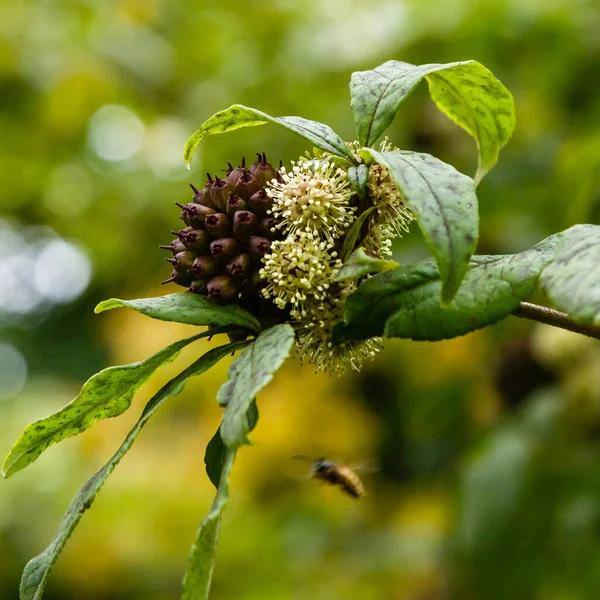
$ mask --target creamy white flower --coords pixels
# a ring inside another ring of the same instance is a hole
[[[264,267],[260,270],[260,276],[268,282],[263,291],[263,296],[273,298],[276,305],[283,309],[290,303],[293,317],[299,319],[306,318],[306,311],[304,307],[307,302],[320,302],[327,298],[332,278],[342,265],[331,243],[320,239],[317,234],[308,229],[289,236],[284,240],[272,242],[270,253],[263,258]]]
[[[377,256],[391,256],[392,240],[407,232],[409,223],[413,220],[413,215],[406,205],[404,198],[396,186],[388,169],[375,162],[368,167],[367,186],[369,197],[375,209],[369,220],[369,227],[362,244],[368,252]],[[379,146],[379,152],[387,152],[395,150],[386,136]],[[360,159],[360,145],[357,141],[347,144],[354,156]]]
[[[382,348],[382,338],[373,338],[363,341],[344,342],[337,344],[333,344],[333,328],[335,324],[343,319],[343,300],[355,287],[351,285],[344,288],[338,297],[330,297],[318,304],[307,304],[307,317],[297,332],[298,339],[297,348],[301,361],[306,361],[314,365],[317,371],[322,371],[331,374],[343,375],[349,368],[359,372],[365,361],[372,360]]]
[[[312,231],[330,241],[340,237],[353,221],[356,208],[349,205],[353,193],[346,171],[336,166],[333,162],[323,161],[302,160],[293,164],[291,171],[287,172],[284,167],[280,170],[281,181],[273,180],[265,191],[273,201],[272,215],[278,222],[277,228],[282,229],[285,233],[294,235],[297,231]]]

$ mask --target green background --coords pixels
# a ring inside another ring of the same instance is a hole
[[[0,4],[0,452],[5,455],[24,427],[74,398],[85,379],[105,366],[141,360],[168,343],[192,333],[194,328],[152,321],[125,309],[95,316],[92,307],[106,297],[136,298],[177,291],[159,284],[170,273],[158,244],[168,243],[179,221],[173,202],[189,199],[188,185],[260,151],[285,164],[310,148],[300,139],[271,124],[204,139],[189,173],[181,160],[184,141],[210,114],[237,102],[277,115],[298,115],[328,123],[346,140],[354,137],[347,87],[350,74],[393,58],[417,64],[475,59],[487,66],[515,95],[518,127],[495,168],[479,186],[482,230],[478,253],[514,253],[578,222],[600,223],[600,10],[594,0],[494,1],[343,0],[254,2],[6,0]],[[440,344],[387,341],[382,355],[359,375],[330,379],[290,360],[260,398],[261,421],[235,466],[214,579],[214,598],[253,600],[355,599],[380,600],[512,599],[571,600],[598,598],[600,591],[600,348],[598,342],[511,318],[492,328]],[[161,409],[119,466],[76,531],[51,576],[45,599],[177,599],[188,549],[214,492],[203,471],[203,452],[220,419],[214,396],[228,368],[225,361]],[[15,598],[24,562],[46,546],[76,489],[113,453],[150,394],[204,349],[195,346],[154,378],[126,414],[52,448],[32,466],[0,484],[0,598]],[[395,146],[431,153],[472,175],[477,164],[474,142],[434,108],[424,83],[403,107],[388,133]],[[377,466],[363,475],[367,494],[359,503],[307,479],[307,465],[288,458],[297,453]],[[427,254],[415,232],[395,245],[396,259],[405,262]]]

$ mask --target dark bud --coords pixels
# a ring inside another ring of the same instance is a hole
[[[267,195],[263,188],[250,197],[249,202],[250,208],[262,219],[267,216],[267,212],[272,206],[272,201]]]
[[[229,261],[225,268],[229,275],[235,278],[243,278],[247,277],[251,270],[251,260],[249,254],[240,254]]]
[[[211,254],[216,258],[229,258],[241,253],[243,249],[242,244],[237,240],[233,238],[224,238],[213,241],[210,245]]]
[[[232,192],[237,195],[246,200],[248,199],[261,188],[260,182],[254,177],[248,169],[244,169],[243,173],[233,187]]]
[[[192,279],[191,275],[188,273],[183,273],[173,270],[170,278],[161,282],[163,285],[172,282],[182,286],[187,287],[191,285]]]
[[[231,232],[231,227],[229,219],[225,213],[218,213],[208,216],[205,220],[205,225],[208,232],[213,239],[217,239],[227,237]]]
[[[196,257],[194,253],[188,251],[184,251],[176,254],[171,258],[167,258],[166,260],[171,263],[176,271],[180,273],[184,273],[188,272],[194,261]]]
[[[264,237],[256,236],[252,236],[248,244],[250,256],[255,260],[261,260],[265,254],[269,252],[271,243],[270,240]]]
[[[206,216],[214,214],[216,211],[209,207],[201,204],[191,203],[184,205],[179,203],[175,203],[182,211],[182,218],[186,224],[194,229],[199,229],[203,228]]]
[[[171,234],[175,235],[182,242],[184,242],[186,234],[191,231],[194,230],[190,227],[185,227],[187,228],[184,228],[179,231],[171,231]]]
[[[235,238],[243,241],[248,240],[250,236],[254,231],[258,225],[258,217],[253,212],[242,210],[244,211],[239,211],[234,214],[233,223],[233,234]]]
[[[218,273],[219,269],[217,261],[212,256],[197,256],[193,262],[190,269],[195,278],[202,278],[209,279]]]
[[[227,183],[230,188],[234,188],[237,184],[239,180],[248,170],[246,169],[245,158],[242,158],[242,164],[238,167],[234,169],[230,162],[228,165],[229,169],[226,173],[226,179]]]
[[[206,296],[207,294],[207,282],[201,279],[197,279],[192,281],[189,288],[190,292]]]
[[[233,217],[236,212],[242,210],[247,210],[249,206],[247,202],[243,200],[237,195],[231,195],[227,202],[226,213],[229,217]]]
[[[257,154],[258,158],[250,167],[250,171],[262,187],[267,184],[270,183],[272,179],[278,179],[278,172],[266,159],[266,155],[264,154]]]
[[[215,180],[207,186],[207,190],[210,195],[211,204],[221,212],[225,212],[227,200],[229,196],[229,190],[227,181],[215,176]]]
[[[187,248],[180,239],[176,239],[172,241],[171,245],[163,245],[159,246],[159,248],[172,251],[173,255],[178,253],[183,252],[187,250]]]
[[[276,223],[275,219],[271,217],[267,217],[260,222],[256,230],[256,234],[269,239],[274,239],[277,235],[275,228]]]
[[[208,282],[207,287],[209,296],[215,300],[221,302],[227,302],[237,298],[238,292],[234,280],[228,276],[224,275],[215,277]]]
[[[210,238],[206,230],[191,230],[185,234],[184,242],[188,249],[197,254],[205,254],[209,252]]]
[[[211,201],[206,189],[198,190],[193,184],[189,184],[193,192],[194,192],[193,197],[193,202],[196,203],[206,205],[212,208]]]

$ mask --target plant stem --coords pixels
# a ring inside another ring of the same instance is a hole
[[[522,302],[519,308],[514,311],[513,315],[519,317],[528,319],[567,330],[600,340],[600,325],[580,323],[565,313],[549,308],[526,302]]]

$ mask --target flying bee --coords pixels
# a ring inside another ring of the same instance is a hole
[[[318,479],[331,485],[339,486],[342,491],[351,497],[357,499],[364,495],[364,487],[358,475],[348,466],[340,464],[322,457],[314,460],[302,455],[295,455],[293,458],[312,461],[311,470],[311,475],[314,479]]]

